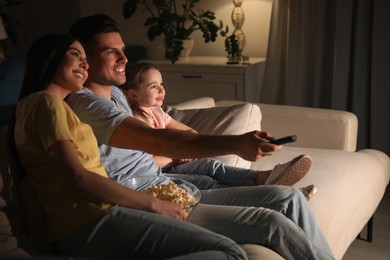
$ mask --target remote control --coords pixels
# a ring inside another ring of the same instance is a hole
[[[295,135],[292,135],[284,137],[277,139],[271,140],[270,143],[278,145],[280,145],[288,143],[295,142],[297,140],[297,136]]]

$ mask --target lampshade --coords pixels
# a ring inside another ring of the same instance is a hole
[[[0,40],[8,39],[6,38],[8,37],[3,23],[3,21],[1,15],[0,17]]]

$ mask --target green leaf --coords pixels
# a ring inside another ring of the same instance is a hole
[[[123,15],[125,19],[129,18],[135,13],[137,9],[138,1],[127,0],[123,5],[122,10]]]
[[[158,26],[156,24],[155,26],[151,26],[148,30],[147,34],[148,38],[150,41],[154,41],[156,37],[160,35],[162,33],[159,30]]]
[[[148,18],[147,18],[144,24],[146,26],[148,26],[153,25],[158,23],[159,19],[154,17],[150,17]]]
[[[142,6],[151,15],[145,20],[144,25],[148,28],[147,33],[148,39],[152,41],[160,35],[164,35],[164,39],[166,48],[165,57],[169,59],[174,63],[178,58],[183,48],[181,41],[176,41],[176,39],[188,39],[195,30],[200,30],[205,43],[215,42],[218,36],[225,37],[225,45],[229,53],[234,53],[235,49],[234,43],[228,34],[228,26],[224,30],[224,25],[222,21],[214,22],[216,18],[215,13],[209,10],[196,9],[196,5],[201,0],[182,0],[178,1],[174,0],[126,0],[123,5],[123,14],[125,18],[129,18]]]

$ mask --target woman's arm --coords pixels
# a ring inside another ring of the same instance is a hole
[[[64,181],[68,181],[76,190],[78,192],[88,200],[93,201],[120,205],[126,207],[138,209],[157,213],[163,215],[169,216],[180,220],[184,220],[188,214],[182,208],[173,202],[163,201],[146,194],[135,191],[117,183],[114,181],[99,175],[84,168],[77,157],[73,144],[69,141],[59,141],[52,145],[49,150],[49,154],[58,163],[58,167],[65,170],[67,174],[64,178]]]

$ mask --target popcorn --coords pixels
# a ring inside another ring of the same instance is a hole
[[[151,195],[158,198],[162,200],[171,201],[179,205],[184,209],[189,209],[196,204],[196,201],[194,197],[190,194],[183,188],[174,183],[175,182],[170,181],[167,185],[153,185],[150,187],[140,192],[142,192]]]

